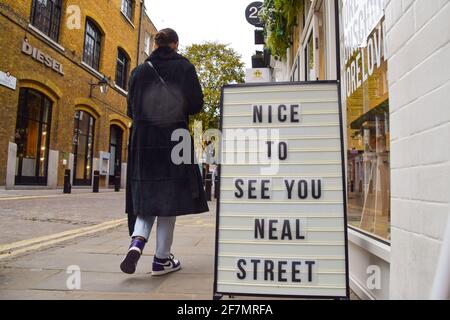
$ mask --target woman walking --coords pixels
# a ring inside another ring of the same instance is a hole
[[[199,113],[203,106],[203,95],[194,66],[185,58],[177,53],[179,41],[177,33],[171,29],[162,29],[155,37],[156,49],[146,61],[132,72],[130,79],[128,102],[128,115],[133,121],[129,144],[129,156],[127,174],[126,212],[128,216],[131,244],[125,257],[120,266],[124,273],[131,274],[135,272],[138,261],[149,238],[153,225],[157,221],[156,251],[153,259],[152,274],[157,276],[180,270],[181,264],[171,253],[176,217],[182,215],[197,214],[209,211],[199,169],[194,158],[192,138],[184,142],[181,154],[172,151],[180,142],[177,138],[172,141],[173,132],[188,131],[189,116]],[[179,157],[185,160],[188,156],[190,161],[185,161],[180,164]]]

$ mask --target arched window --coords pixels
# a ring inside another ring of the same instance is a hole
[[[33,0],[32,4],[31,19],[31,24],[37,28],[52,39],[57,42],[59,37],[60,24],[61,20],[61,0]]]
[[[116,77],[115,81],[118,86],[125,90],[127,90],[127,86],[129,69],[129,59],[125,51],[119,48],[118,51],[117,55],[116,72]]]
[[[47,181],[50,129],[51,119],[52,103],[46,96],[39,92],[28,88],[21,88],[19,95],[19,105],[16,126],[15,141],[17,145],[17,162],[15,183],[18,185],[46,185]]]
[[[92,179],[93,154],[94,146],[95,118],[85,111],[78,110],[75,112],[74,123],[73,154],[74,154],[74,185],[91,185]]]
[[[93,21],[86,19],[85,37],[84,46],[83,61],[94,69],[99,70],[102,38],[102,34],[100,30]]]

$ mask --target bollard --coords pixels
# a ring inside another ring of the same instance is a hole
[[[100,172],[98,171],[94,171],[93,187],[93,191],[94,193],[98,193],[99,191]]]
[[[219,199],[220,189],[220,181],[219,176],[216,175],[215,177],[215,181],[214,186],[215,186],[214,191],[214,195],[215,199]]]
[[[70,194],[71,192],[71,185],[70,181],[71,171],[70,169],[66,169],[65,171],[64,180],[64,186],[63,193],[66,194]]]
[[[211,201],[212,183],[212,173],[207,173],[205,181],[205,187],[206,197],[207,201]]]
[[[120,192],[121,182],[121,178],[120,174],[116,173],[114,179],[115,192]]]

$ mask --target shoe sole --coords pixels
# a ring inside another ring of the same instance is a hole
[[[181,270],[181,265],[176,268],[170,269],[171,270],[157,271],[152,271],[152,276],[161,276]]]
[[[134,274],[136,270],[136,266],[138,261],[140,257],[140,253],[134,250],[130,250],[125,258],[122,262],[120,266],[120,268],[123,273],[130,274]]]

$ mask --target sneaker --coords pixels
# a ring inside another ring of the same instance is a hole
[[[145,242],[143,239],[135,238],[132,241],[127,254],[120,266],[121,271],[127,274],[134,274],[136,270],[137,264],[142,254],[143,250],[145,246]]]
[[[152,275],[155,276],[159,276],[178,271],[181,269],[181,264],[179,260],[174,259],[174,256],[171,254],[169,258],[165,259],[160,259],[155,256],[154,258],[152,271]]]

